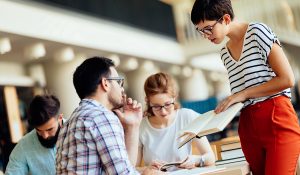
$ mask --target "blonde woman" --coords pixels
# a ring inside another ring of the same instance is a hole
[[[175,101],[178,95],[174,79],[169,75],[165,73],[158,73],[152,75],[147,78],[144,85],[144,89],[146,96],[146,100],[147,108],[144,114],[145,114],[140,126],[139,147],[137,166],[144,160],[144,164],[147,166],[151,166],[157,168],[168,162],[184,162],[178,166],[181,168],[185,168],[190,169],[196,167],[212,165],[215,161],[215,156],[206,137],[195,140],[196,146],[201,155],[192,155],[192,147],[191,143],[185,144],[182,148],[178,149],[179,140],[177,140],[178,132],[182,129],[194,119],[200,115],[191,109],[179,108],[179,104]]]

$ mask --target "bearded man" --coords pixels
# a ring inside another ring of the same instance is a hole
[[[60,103],[57,97],[50,95],[45,95],[41,96],[35,96],[30,104],[28,112],[29,116],[28,122],[31,127],[34,128],[31,132],[27,133],[18,143],[13,150],[10,155],[8,165],[7,164],[5,175],[25,175],[29,174],[34,175],[52,175],[56,174],[55,169],[55,158],[56,150],[55,146],[58,136],[60,128],[62,124],[62,114],[59,114],[60,107]]]

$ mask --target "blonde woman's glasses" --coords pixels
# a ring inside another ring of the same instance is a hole
[[[168,109],[169,109],[173,107],[175,103],[173,102],[168,102],[170,103],[166,103],[163,105],[154,105],[149,107],[154,111],[159,111],[163,109],[161,108]]]

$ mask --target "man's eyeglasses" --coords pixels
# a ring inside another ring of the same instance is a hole
[[[170,103],[167,103],[161,106],[162,105],[154,105],[149,107],[151,107],[153,111],[158,111],[162,110],[162,108],[166,109],[170,109],[172,107],[174,107],[172,106],[176,103],[172,102],[168,102]]]
[[[213,34],[213,29],[217,23],[219,23],[223,18],[223,16],[217,20],[212,26],[209,25],[203,28],[204,29],[198,29],[200,28],[196,27],[196,30],[200,33],[202,37],[206,38],[211,35]]]
[[[121,86],[119,87],[123,87],[124,83],[124,78],[122,77],[109,77],[105,79],[110,80],[114,80]]]

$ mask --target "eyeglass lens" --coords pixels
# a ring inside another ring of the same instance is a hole
[[[121,80],[117,80],[117,82],[122,88],[124,84],[124,79],[119,79]]]
[[[202,29],[196,28],[196,30],[200,33],[202,37],[205,37],[209,35],[211,35],[214,33],[212,31],[215,26],[219,21],[220,23],[220,20],[224,17],[219,18],[212,26],[207,26]]]
[[[152,109],[156,111],[162,110],[162,108],[168,109],[172,107],[174,104],[174,102],[170,103],[167,103],[161,106],[159,105],[155,106],[157,105],[153,106],[151,106]]]
[[[112,78],[107,78],[107,80],[113,80],[117,82],[122,88],[124,84],[124,78],[120,77],[114,77]]]

